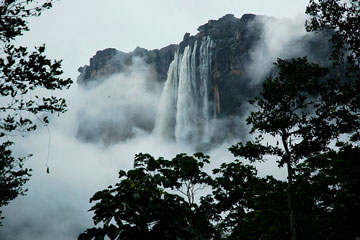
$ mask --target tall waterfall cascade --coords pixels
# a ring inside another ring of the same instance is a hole
[[[213,100],[213,96],[210,95],[211,89],[211,69],[212,49],[216,46],[209,37],[204,37],[200,40],[196,40],[192,45],[187,45],[181,53],[179,48],[175,54],[174,59],[169,66],[167,78],[164,87],[159,104],[154,130],[155,133],[162,136],[175,139],[179,143],[205,143],[210,142],[212,134],[215,117],[215,106]]]

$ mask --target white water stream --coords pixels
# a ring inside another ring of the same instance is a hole
[[[173,138],[179,143],[205,143],[211,140],[213,128],[213,122],[215,117],[214,110],[214,104],[210,101],[211,75],[211,56],[214,45],[213,41],[208,37],[204,37],[203,39],[195,41],[192,47],[187,45],[181,54],[178,50],[175,54],[174,59],[169,67],[167,80],[165,83],[159,105],[154,131],[155,133],[165,137]]]

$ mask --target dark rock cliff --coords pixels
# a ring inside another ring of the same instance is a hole
[[[236,18],[231,13],[221,18],[217,21],[212,20],[198,28],[199,32],[195,37],[195,39],[205,36],[209,36],[215,43],[215,47],[212,64],[212,89],[214,93],[214,97],[216,104],[217,115],[220,117],[225,115],[234,114],[238,112],[243,104],[247,100],[249,96],[253,95],[253,87],[250,88],[249,84],[251,80],[245,73],[246,68],[250,60],[250,50],[254,48],[260,39],[263,25],[255,23],[257,16],[252,14],[243,15],[240,19]]]
[[[99,81],[115,73],[120,73],[125,71],[127,67],[131,66],[134,57],[140,57],[148,64],[154,68],[157,75],[156,79],[160,82],[165,82],[167,77],[167,71],[176,51],[183,52],[186,46],[194,46],[195,41],[200,40],[204,37],[210,37],[214,43],[212,55],[211,71],[212,77],[209,92],[209,101],[214,102],[217,119],[228,119],[234,116],[239,116],[245,112],[247,107],[246,103],[248,99],[256,94],[260,87],[261,81],[254,81],[253,77],[247,70],[250,64],[254,60],[252,55],[254,50],[265,40],[264,35],[265,27],[264,22],[271,18],[263,16],[259,16],[252,14],[245,14],[240,18],[236,18],[233,14],[229,14],[217,20],[211,20],[198,28],[198,32],[194,37],[187,33],[185,34],[182,42],[177,45],[173,44],[158,50],[148,50],[138,47],[132,52],[126,53],[110,48],[102,51],[98,51],[95,56],[90,59],[90,65],[79,68],[80,75],[78,78],[78,85],[85,86],[90,83]],[[286,57],[296,57],[308,55],[309,59],[326,64],[329,51],[328,38],[322,35],[312,36],[305,35],[292,41],[286,46],[281,46],[288,49]],[[218,135],[223,139],[229,136],[235,136],[239,131],[238,118],[234,121],[224,121],[223,125],[215,130],[215,131],[224,133]],[[78,136],[85,135],[79,131]],[[272,71],[269,66],[268,75]],[[112,131],[103,129],[100,131]]]
[[[109,48],[101,51],[97,51],[95,55],[90,59],[90,65],[86,65],[78,69],[80,74],[76,82],[81,86],[85,86],[93,82],[100,81],[105,78],[113,74],[118,73],[124,72],[126,68],[132,65],[134,57],[139,57],[143,59],[146,64],[153,66],[157,74],[157,79],[160,81],[165,81],[166,79],[168,67],[170,63],[174,57],[174,53],[178,45],[173,44],[168,46],[161,49],[151,50],[147,50],[143,48],[137,47],[133,52],[127,53],[122,52],[117,50],[113,48]]]
[[[270,19],[269,17],[250,14],[246,14],[239,18],[234,17],[231,13],[217,20],[211,20],[198,28],[199,33],[194,36],[185,33],[183,41],[179,44],[180,52],[188,45],[193,46],[194,42],[205,36],[209,36],[215,43],[215,47],[212,57],[212,88],[214,101],[216,102],[217,115],[220,117],[230,115],[241,111],[244,102],[254,95],[259,87],[259,83],[254,83],[253,76],[248,74],[247,68],[253,60],[251,54],[254,49],[263,41],[264,22]],[[307,55],[310,60],[326,64],[329,51],[328,39],[324,35],[310,36],[305,36],[294,40],[288,47],[290,52],[295,52],[296,56],[290,54],[286,57],[297,57]],[[296,52],[293,48],[298,48]],[[271,69],[267,72],[270,73]]]

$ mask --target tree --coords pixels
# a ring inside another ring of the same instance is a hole
[[[306,21],[306,29],[309,31],[331,31],[332,35],[333,51],[331,58],[337,63],[344,63],[344,55],[349,63],[359,66],[360,62],[360,34],[359,30],[360,20],[360,2],[356,0],[349,0],[345,1],[339,0],[310,0],[309,4],[306,9],[307,14],[312,17],[311,20]]]
[[[216,227],[223,239],[261,239],[265,240],[276,239],[288,239],[289,235],[287,234],[288,220],[287,222],[288,211],[286,207],[286,183],[282,181],[277,180],[270,176],[263,178],[258,177],[256,169],[252,166],[243,164],[240,160],[236,160],[230,163],[224,163],[218,168],[213,169],[214,177],[211,185],[213,190],[212,192],[213,204],[212,209],[216,212],[218,217]]]
[[[254,167],[243,164],[239,160],[229,163],[224,163],[218,168],[212,169],[213,177],[204,172],[203,168],[209,161],[209,157],[197,152],[192,157],[185,154],[179,154],[169,161],[160,157],[156,159],[148,154],[137,154],[134,161],[134,168],[126,172],[121,170],[119,174],[120,181],[116,184],[94,194],[89,202],[96,202],[90,210],[94,212],[94,224],[101,226],[87,229],[84,233],[80,234],[78,239],[82,240],[91,239],[103,239],[107,237],[111,239],[257,239],[287,239],[286,226],[287,210],[285,196],[286,183],[275,179],[271,177],[259,178]],[[201,194],[196,191],[206,187],[206,191]],[[190,190],[190,195],[184,189]]]
[[[137,154],[134,161],[134,168],[126,172],[121,170],[119,174],[120,181],[116,184],[94,194],[90,201],[96,204],[89,210],[94,212],[94,224],[98,226],[87,229],[84,233],[80,234],[78,239],[82,240],[93,239],[212,239],[261,239],[265,240],[276,239],[288,239],[287,223],[288,211],[286,204],[286,183],[275,179],[270,176],[263,178],[258,177],[256,169],[237,160],[230,163],[224,163],[218,168],[212,170],[213,176],[209,175],[203,170],[204,164],[208,164],[208,157],[200,153],[190,156],[183,154],[179,154],[171,160],[160,158],[156,159],[148,154]],[[182,189],[201,189],[206,186],[206,192],[191,191],[197,196],[190,195]]]
[[[360,148],[348,145],[336,150],[331,150],[323,154],[311,157],[302,163],[298,165],[295,188],[300,203],[296,208],[301,215],[298,219],[301,221],[302,231],[302,239],[355,239],[360,236],[359,228],[360,224],[358,217],[360,213],[360,195],[358,192],[360,185],[360,168],[359,164],[360,158]]]
[[[7,205],[10,201],[14,199],[19,195],[25,195],[26,190],[21,187],[29,180],[31,170],[23,167],[24,161],[27,158],[20,158],[16,159],[12,157],[11,150],[9,150],[9,147],[12,143],[8,141],[0,144],[0,203],[0,207]],[[1,210],[0,213],[0,219],[4,219],[1,216]],[[0,224],[1,227],[1,221]]]
[[[305,22],[307,31],[328,31],[332,33],[331,39],[333,50],[331,57],[335,65],[342,65],[347,69],[346,74],[337,84],[332,86],[333,89],[327,100],[327,104],[332,106],[334,110],[334,119],[339,123],[339,132],[352,135],[350,140],[356,142],[360,141],[360,97],[358,93],[360,92],[360,33],[359,29],[360,21],[360,2],[356,0],[341,1],[339,0],[319,0],[317,1],[311,0],[305,11],[312,19]]]
[[[41,46],[31,53],[23,46],[15,47],[14,40],[24,32],[29,30],[26,18],[34,16],[40,16],[42,11],[52,7],[52,0],[42,1],[42,3],[31,0],[24,1],[16,0],[5,0],[1,2],[0,11],[0,40],[1,44],[0,61],[0,153],[0,207],[7,205],[10,201],[26,192],[23,186],[30,176],[30,169],[24,168],[24,160],[27,158],[14,158],[10,147],[13,143],[10,139],[12,136],[36,130],[38,125],[45,125],[49,123],[49,115],[55,113],[62,113],[66,111],[66,103],[65,99],[56,97],[50,95],[52,90],[69,88],[72,82],[72,79],[62,79],[61,61],[53,61],[45,57],[45,45]],[[44,93],[45,90],[50,93]]]
[[[245,144],[239,143],[229,149],[237,156],[242,156],[253,161],[263,161],[265,155],[271,155],[279,157],[279,166],[286,165],[288,173],[287,200],[290,213],[290,226],[292,239],[296,239],[300,232],[303,239],[312,239],[314,235],[334,239],[354,237],[354,232],[335,230],[335,223],[350,223],[342,219],[349,218],[353,220],[352,226],[357,223],[348,212],[340,217],[334,213],[341,212],[343,208],[339,207],[341,201],[349,202],[349,199],[339,199],[343,192],[357,200],[358,194],[352,189],[358,185],[352,181],[346,182],[352,187],[346,188],[342,187],[344,182],[329,181],[333,177],[338,180],[341,175],[335,176],[334,173],[341,169],[335,156],[352,165],[354,172],[358,171],[358,166],[351,156],[358,149],[356,145],[360,139],[360,101],[359,97],[360,87],[359,79],[360,35],[359,29],[360,17],[360,5],[359,1],[322,0],[316,1],[311,0],[306,11],[313,18],[305,23],[308,31],[329,31],[333,34],[331,39],[333,50],[331,58],[335,62],[329,78],[325,81],[327,70],[316,65],[307,63],[306,59],[280,60],[276,63],[279,70],[275,78],[271,77],[265,80],[260,96],[250,102],[259,110],[251,113],[247,120],[253,127],[251,132],[259,134],[256,139]],[[311,230],[305,230],[304,220],[316,212],[318,214]],[[276,139],[277,143],[273,144],[264,143],[264,135],[270,135]],[[334,139],[340,149],[336,150],[329,148],[329,141]],[[346,68],[346,74],[334,76],[341,68]],[[314,189],[321,186],[322,201]],[[321,231],[313,230],[319,225],[324,227]],[[333,223],[325,223],[324,219],[333,219]],[[323,199],[334,199],[338,205]],[[345,133],[345,142],[338,138]],[[330,179],[324,172],[333,172]],[[296,192],[294,196],[294,187]]]
[[[344,5],[342,1],[319,0],[310,2],[307,12],[314,17],[307,25],[307,30],[330,30],[333,34],[332,40],[334,51],[331,57],[336,65],[343,64],[353,70],[345,76],[334,76],[335,67],[328,76],[328,70],[303,58],[284,60],[279,59],[276,64],[278,72],[266,79],[259,96],[249,102],[257,109],[247,118],[247,122],[252,125],[251,133],[256,134],[255,140],[234,145],[230,149],[234,155],[244,157],[252,161],[265,161],[268,156],[275,156],[280,167],[286,166],[288,175],[286,184],[271,177],[257,178],[255,169],[236,160],[213,170],[215,177],[198,177],[202,171],[190,171],[186,168],[173,167],[166,159],[162,164],[163,159],[149,159],[145,165],[141,165],[141,173],[147,177],[139,181],[146,183],[148,178],[158,181],[157,190],[160,197],[170,193],[165,188],[182,191],[189,201],[178,199],[181,203],[175,206],[181,212],[186,212],[188,224],[194,223],[192,213],[201,212],[201,225],[214,234],[208,236],[220,239],[264,239],[295,239],[354,239],[359,237],[359,170],[359,150],[358,143],[360,139],[359,108],[359,33],[359,2],[353,0]],[[194,191],[184,191],[180,189],[190,190],[199,183],[205,183],[212,189],[211,194],[201,197],[199,206],[192,201]],[[100,201],[92,209],[95,213],[94,219],[106,211],[106,205],[101,205],[106,198],[101,197],[94,200]],[[190,236],[176,229],[172,229],[176,234],[171,237],[185,239]],[[192,239],[205,228],[194,228]],[[166,208],[159,210],[155,205],[151,208],[171,214]],[[153,199],[147,199],[140,203],[146,206]],[[343,134],[348,138],[344,142],[338,137]],[[330,141],[336,143],[337,147],[330,147]],[[114,211],[110,211],[108,216],[115,217]],[[110,202],[115,202],[120,197],[113,197]],[[174,222],[179,221],[174,213]],[[264,137],[270,136],[270,142]],[[287,210],[283,207],[287,202]],[[189,157],[182,154],[181,158]],[[140,170],[138,165],[135,170]]]
[[[358,194],[359,182],[358,178],[360,169],[359,160],[360,122],[360,33],[359,29],[360,19],[360,2],[355,0],[344,1],[334,0],[335,1],[323,0],[315,1],[311,0],[305,12],[312,18],[305,23],[307,31],[328,31],[332,33],[331,41],[333,46],[333,51],[331,57],[335,65],[345,66],[346,70],[346,75],[335,85],[326,99],[326,105],[333,109],[333,121],[336,122],[338,134],[346,134],[342,137],[346,140],[337,139],[338,150],[332,150],[325,154],[316,156],[316,160],[306,161],[302,167],[303,174],[309,176],[309,181],[319,190],[314,196],[321,205],[321,206],[332,221],[326,225],[330,226],[326,229],[328,239],[352,239],[360,236],[359,229],[360,224],[358,220],[359,210],[359,201],[360,195]]]
[[[202,167],[208,162],[208,157],[202,154],[197,154],[190,156],[183,154],[178,155],[170,161],[162,158],[155,159],[148,154],[137,154],[134,161],[134,168],[126,172],[121,170],[119,174],[120,182],[96,193],[90,200],[97,203],[89,210],[94,212],[93,218],[95,225],[102,223],[101,227],[88,229],[83,233],[79,235],[79,240],[92,239],[103,239],[107,237],[111,239],[212,239],[217,235],[210,221],[212,217],[210,212],[201,203],[207,203],[206,199],[202,199],[199,204],[194,203],[195,184],[204,185],[208,180],[208,175],[202,171]],[[178,195],[173,190],[178,190]]]
[[[331,109],[325,109],[322,104],[322,95],[326,95],[328,88],[322,82],[329,71],[316,64],[309,63],[306,58],[296,58],[298,59],[286,60],[278,59],[276,65],[278,68],[278,73],[274,76],[270,76],[264,81],[262,90],[259,97],[256,97],[249,102],[258,110],[251,113],[247,119],[247,123],[252,125],[251,133],[257,133],[259,134],[254,141],[250,141],[245,144],[241,143],[231,146],[230,151],[236,156],[241,156],[253,161],[264,161],[264,155],[271,155],[279,158],[278,163],[280,167],[285,165],[287,169],[287,201],[289,210],[291,237],[294,240],[297,238],[296,229],[296,218],[293,200],[293,181],[296,173],[294,167],[301,161],[310,156],[320,154],[327,151],[329,142],[334,136],[334,131],[335,127],[330,120]],[[269,135],[275,139],[276,143],[264,143],[264,135]]]

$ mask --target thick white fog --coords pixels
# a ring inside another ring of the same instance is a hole
[[[35,155],[26,162],[26,166],[33,169],[33,175],[27,186],[29,190],[27,196],[16,199],[4,210],[5,221],[3,226],[0,230],[0,236],[6,236],[5,239],[73,239],[87,227],[91,227],[91,214],[86,213],[90,206],[87,202],[95,192],[116,183],[119,169],[125,170],[132,167],[132,161],[136,153],[142,152],[170,158],[181,152],[193,152],[193,150],[156,137],[149,133],[136,129],[132,129],[134,134],[132,138],[118,144],[108,146],[105,142],[89,143],[82,142],[76,138],[76,133],[80,120],[86,116],[97,119],[101,122],[104,119],[114,123],[118,122],[120,126],[139,118],[151,115],[155,116],[159,95],[148,90],[147,82],[149,73],[146,65],[136,61],[129,73],[116,75],[104,80],[100,85],[89,90],[80,89],[76,86],[72,87],[66,97],[68,101],[68,112],[60,117],[52,117],[49,127],[50,137],[49,160],[48,155],[49,134],[46,128],[41,128],[36,132],[27,136],[15,138],[16,145],[13,150],[19,156],[24,156],[30,153]],[[96,122],[92,122],[94,128],[102,126]],[[46,173],[46,163],[49,167],[50,174]]]
[[[49,130],[42,126],[35,132],[23,137],[19,136],[12,139],[15,143],[13,150],[16,156],[24,156],[30,153],[35,156],[26,161],[26,167],[33,168],[32,177],[26,185],[29,191],[26,196],[18,197],[3,209],[3,227],[0,227],[0,239],[7,240],[14,239],[19,240],[74,239],[87,228],[93,226],[91,217],[89,199],[95,192],[117,182],[119,169],[127,170],[132,167],[134,156],[138,152],[149,153],[156,157],[171,158],[182,152],[193,153],[197,150],[185,144],[178,144],[136,127],[127,128],[128,123],[141,120],[138,124],[142,125],[155,120],[163,86],[154,79],[153,69],[140,59],[134,59],[134,63],[125,73],[114,75],[89,89],[81,89],[75,82],[69,90],[53,93],[67,99],[68,110],[64,115],[50,117]],[[149,49],[163,47],[172,43],[180,43],[185,32],[196,33],[195,28],[211,19],[217,19],[228,13],[235,13],[236,18],[247,12],[281,17],[302,16],[307,1],[296,0],[292,6],[285,0],[273,2],[273,11],[269,13],[270,6],[262,1],[224,1],[177,1],[173,3],[163,0],[152,3],[138,0],[131,3],[113,1],[99,4],[93,1],[74,3],[68,0],[64,0],[55,5],[53,9],[37,20],[31,22],[29,34],[20,40],[18,44],[38,45],[39,41],[48,43],[49,57],[64,58],[65,76],[69,76],[76,80],[78,67],[88,63],[88,59],[98,50],[109,47],[115,47],[119,50],[130,51],[138,45]],[[256,48],[252,50],[252,61],[246,71],[259,81],[269,72],[276,57],[290,55],[286,50],[289,43],[306,34],[303,29],[304,17],[298,17],[289,21],[272,20],[265,23],[266,29],[263,39]],[[115,144],[107,144],[108,136],[99,136],[99,141],[89,143],[76,137],[79,125],[85,119],[92,119],[85,128],[96,128],[108,123],[114,124],[114,132],[121,132],[126,128],[130,137]],[[207,170],[234,159],[227,149],[234,141],[215,146],[205,154],[211,155],[211,163]],[[274,159],[262,164],[256,164],[260,175],[272,174],[279,178],[285,177],[284,171],[278,169]],[[240,116],[235,120],[244,121],[245,116]],[[116,14],[123,14],[122,18],[115,18]],[[45,173],[48,165],[50,173]],[[245,132],[248,128],[238,129]],[[66,25],[70,29],[60,28]],[[43,33],[49,31],[49,35]]]
[[[149,153],[156,157],[172,158],[178,153],[185,152],[192,154],[198,149],[163,138],[157,134],[135,128],[131,129],[133,135],[126,140],[119,143],[109,145],[99,137],[99,142],[87,143],[75,137],[80,123],[84,121],[86,117],[100,121],[92,121],[90,127],[95,128],[100,127],[106,123],[118,123],[120,127],[139,118],[155,117],[160,94],[157,86],[149,88],[148,83],[151,79],[150,68],[138,58],[126,74],[117,74],[103,80],[101,84],[85,90],[74,85],[66,95],[68,103],[68,112],[60,117],[54,116],[50,119],[49,131],[44,127],[40,127],[38,131],[25,136],[15,138],[14,153],[19,156],[24,156],[30,153],[35,155],[26,162],[26,166],[33,169],[33,176],[26,186],[29,190],[26,196],[18,198],[10,203],[4,210],[5,221],[0,233],[6,239],[72,239],[88,227],[92,226],[91,214],[86,211],[90,208],[89,199],[95,192],[116,183],[119,169],[127,170],[132,167],[132,160],[138,152]],[[209,171],[214,167],[234,159],[227,150],[231,142],[220,144],[205,153],[211,156],[212,162],[205,168]],[[274,174],[278,177],[282,177],[283,173],[277,169],[272,160],[263,165],[258,165],[260,174]],[[244,117],[239,117],[238,121],[244,121]],[[45,173],[48,166],[50,173]]]
[[[271,68],[278,58],[289,58],[295,56],[304,56],[307,50],[303,48],[303,46],[296,44],[297,40],[308,34],[304,27],[304,16],[300,16],[290,19],[266,18],[262,18],[258,20],[265,26],[264,31],[262,34],[260,43],[253,49],[251,51],[251,62],[245,72],[254,79],[254,84],[261,82],[266,76]]]

